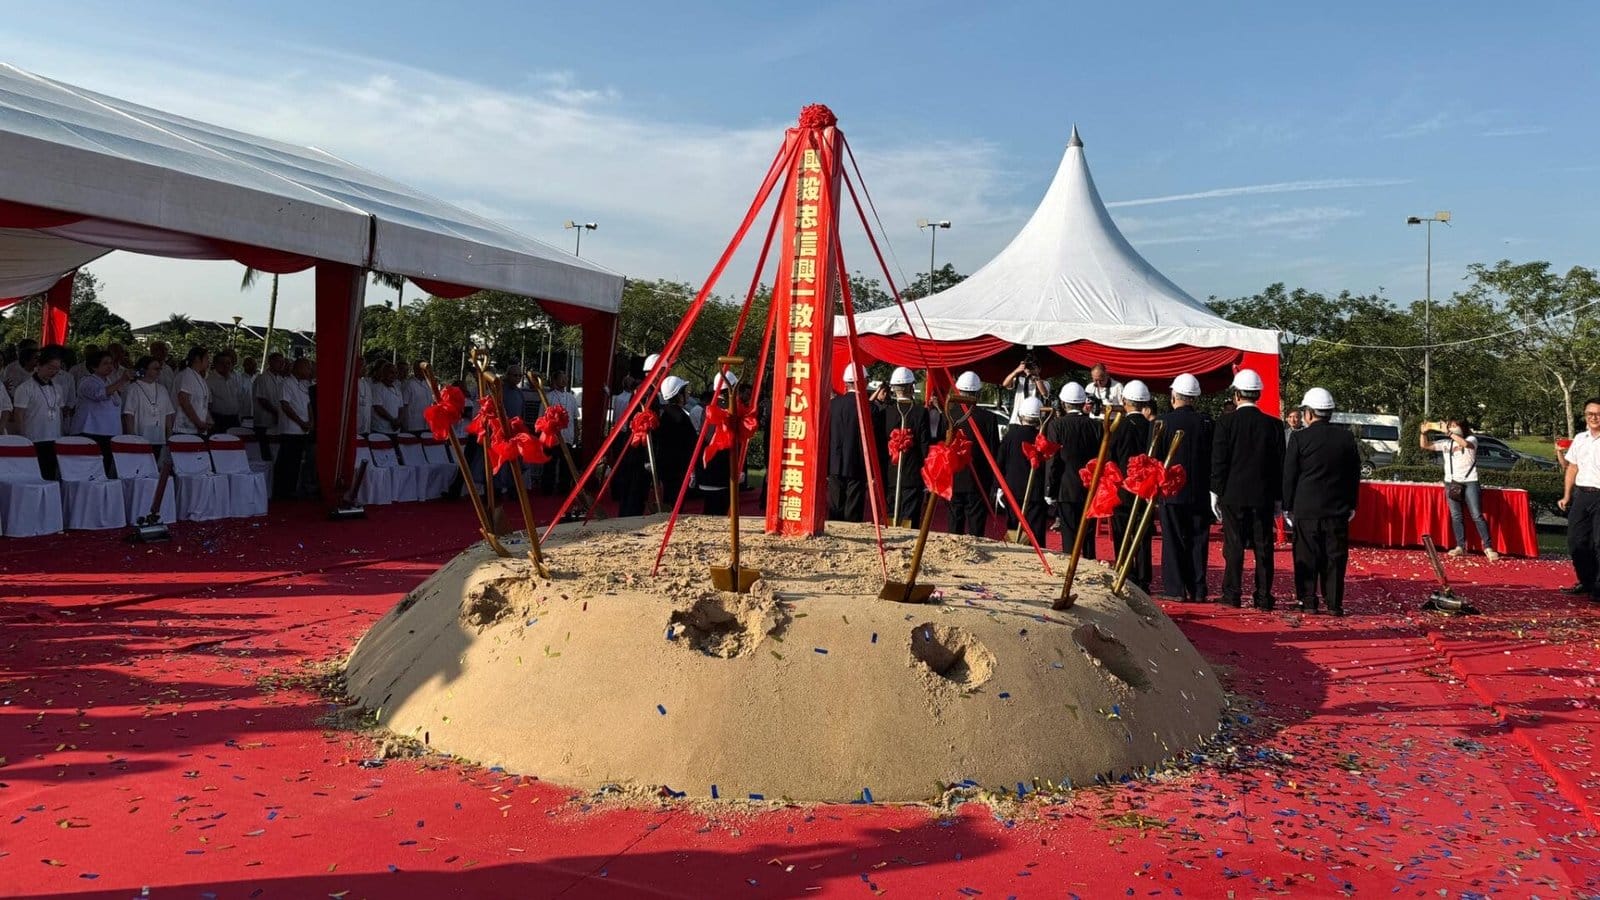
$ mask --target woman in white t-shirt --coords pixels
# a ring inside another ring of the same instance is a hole
[[[158,456],[167,442],[175,423],[175,409],[170,395],[161,382],[162,364],[149,355],[137,359],[133,369],[140,377],[125,388],[121,413],[123,433],[140,437],[150,442]]]
[[[187,356],[185,368],[179,372],[176,381],[174,404],[177,416],[174,431],[181,433],[207,435],[212,427],[210,415],[211,391],[206,379],[211,356],[205,347],[192,347]]]
[[[1422,449],[1440,453],[1444,472],[1444,482],[1455,545],[1447,554],[1453,557],[1465,555],[1465,535],[1463,505],[1472,518],[1487,559],[1494,562],[1500,556],[1493,547],[1487,523],[1482,511],[1481,488],[1478,476],[1476,456],[1478,443],[1465,420],[1451,419],[1441,423],[1422,423],[1419,441]],[[1444,432],[1444,437],[1429,441],[1429,430]]]

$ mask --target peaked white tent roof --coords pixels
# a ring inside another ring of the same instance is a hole
[[[617,312],[624,280],[620,275],[313,148],[296,146],[165,113],[0,64],[0,200],[82,215],[90,219],[57,228],[0,228],[0,298],[44,290],[64,273],[117,247],[192,258],[219,257],[208,238],[457,285],[500,290],[607,312]]]
[[[1151,266],[1120,233],[1096,190],[1085,159],[1082,142],[1075,127],[1057,172],[1039,207],[1015,238],[993,259],[958,285],[906,305],[915,336],[938,341],[966,340],[985,335],[1027,346],[1056,346],[1084,339],[1123,349],[1152,350],[1181,344],[1197,347],[1231,347],[1253,352],[1278,353],[1278,332],[1237,326],[1218,316]],[[893,306],[856,316],[857,330],[863,334],[904,335],[908,330],[898,308]],[[845,334],[843,321],[836,323],[835,335]]]

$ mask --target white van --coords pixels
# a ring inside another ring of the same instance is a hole
[[[1379,457],[1375,461],[1380,465],[1390,463],[1400,451],[1400,431],[1402,422],[1399,416],[1392,415],[1335,411],[1330,424],[1354,426],[1358,438]]]

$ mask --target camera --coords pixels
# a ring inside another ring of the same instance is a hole
[[[1031,374],[1037,374],[1038,370],[1037,360],[1033,351],[1029,350],[1023,356],[1022,361],[1024,368]]]

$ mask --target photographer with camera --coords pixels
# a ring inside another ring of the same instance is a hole
[[[1498,560],[1499,555],[1492,545],[1487,523],[1482,511],[1481,488],[1476,467],[1477,439],[1472,435],[1470,425],[1463,419],[1451,419],[1440,422],[1421,422],[1419,440],[1420,448],[1441,453],[1445,475],[1444,482],[1455,546],[1447,552],[1452,558],[1465,555],[1465,531],[1463,519],[1463,503],[1469,512],[1481,541],[1485,556],[1491,562]],[[1430,440],[1429,432],[1443,433],[1444,437]]]
[[[1021,403],[1024,399],[1035,398],[1042,404],[1049,404],[1052,399],[1048,383],[1040,377],[1036,358],[1030,348],[1024,355],[1019,365],[1002,381],[1002,388],[1014,390],[1014,398],[1011,408],[1009,423],[1014,425],[1019,423]]]

